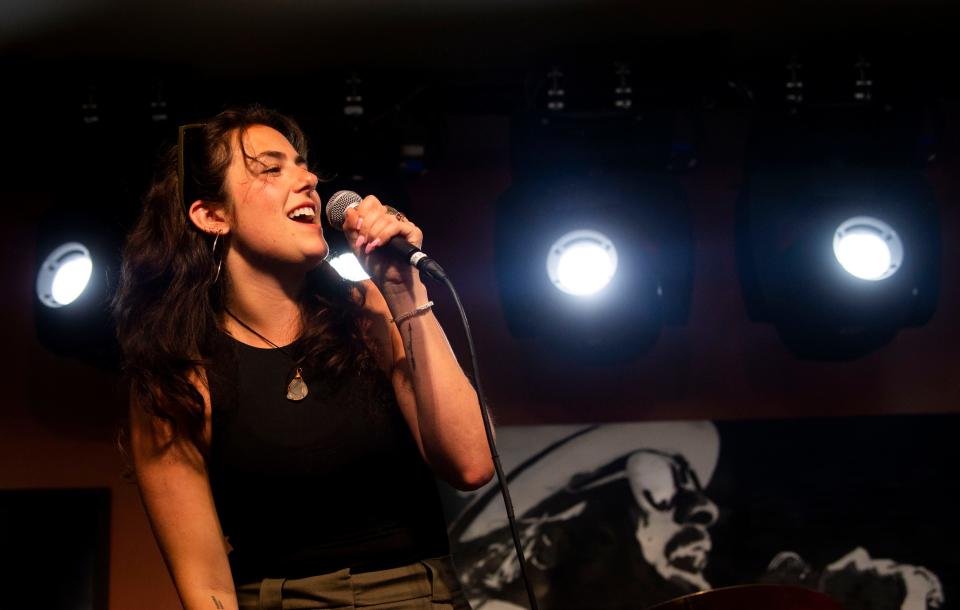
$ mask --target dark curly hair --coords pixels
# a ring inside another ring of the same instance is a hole
[[[203,398],[194,384],[216,350],[218,334],[222,332],[222,313],[229,284],[229,273],[217,278],[217,265],[211,251],[212,239],[189,220],[180,195],[177,145],[163,153],[152,183],[147,190],[141,215],[126,240],[118,290],[112,305],[123,362],[123,370],[131,392],[145,411],[169,424],[174,439],[187,438],[205,455]],[[376,365],[366,337],[363,310],[363,287],[342,279],[326,261],[308,274],[304,290],[299,296],[303,332],[298,363],[335,377]],[[225,176],[232,159],[232,137],[239,136],[241,154],[245,154],[242,135],[254,125],[270,126],[284,135],[304,159],[307,151],[305,136],[293,119],[259,106],[225,110],[192,131],[184,160],[186,168],[184,190],[190,194],[189,201],[200,199],[230,204],[225,192]]]

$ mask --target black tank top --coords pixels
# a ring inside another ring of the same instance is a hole
[[[389,381],[379,369],[349,374],[337,379],[304,371],[310,394],[300,402],[286,400],[286,385],[292,377],[292,360],[279,350],[254,348],[221,334],[208,373],[212,405],[212,434],[209,467],[210,484],[223,532],[233,549],[228,555],[235,582],[239,585],[267,578],[300,578],[349,567],[362,571],[390,567],[449,553],[446,528],[434,477],[422,459],[408,427],[399,410]],[[284,350],[297,355],[297,342]]]

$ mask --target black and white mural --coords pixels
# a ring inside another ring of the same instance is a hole
[[[794,584],[825,592],[849,610],[923,610],[955,607],[960,538],[953,507],[960,488],[954,470],[960,462],[960,416],[893,416],[751,422],[663,422],[568,426],[499,427],[498,443],[509,482],[531,578],[543,609],[643,608],[696,591],[737,584],[760,583]],[[475,610],[513,610],[526,607],[526,595],[499,491],[493,484],[469,495],[445,489],[452,548],[464,587]]]

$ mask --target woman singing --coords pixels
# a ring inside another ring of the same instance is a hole
[[[205,124],[181,128],[180,143],[164,157],[137,224],[127,239],[115,313],[130,389],[131,451],[141,497],[183,605],[187,610],[325,608],[467,608],[449,559],[445,525],[433,479],[434,473],[461,490],[478,488],[492,477],[492,464],[475,392],[453,356],[416,269],[380,254],[379,247],[396,234],[419,246],[421,229],[370,195],[347,213],[344,229],[353,250],[374,280],[356,284],[341,279],[324,260],[329,251],[319,221],[318,178],[307,169],[304,136],[292,119],[258,107],[222,112]]]

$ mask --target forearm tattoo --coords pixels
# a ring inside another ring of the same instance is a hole
[[[214,596],[211,596],[212,599],[215,605],[215,608],[219,610],[223,610],[224,608],[223,604]]]
[[[413,329],[412,324],[407,326],[407,333],[405,351],[410,364],[411,371],[416,371],[416,363],[413,346]]]

